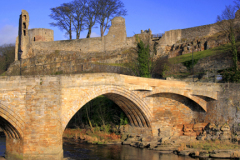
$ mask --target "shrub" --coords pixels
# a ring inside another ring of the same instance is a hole
[[[197,65],[197,63],[199,59],[192,59],[194,60],[189,60],[181,63],[189,70],[189,71],[193,68],[196,63]]]
[[[235,82],[239,83],[240,81],[240,71],[238,70],[233,69],[235,68],[231,68],[223,70],[223,72],[221,73],[223,76],[223,81],[228,82]]]

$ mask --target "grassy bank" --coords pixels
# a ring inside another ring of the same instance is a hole
[[[231,47],[231,45],[229,44],[224,44],[226,45],[221,45],[221,46],[206,50],[202,51],[196,52],[193,53],[193,58],[196,59],[201,59],[207,57],[216,55],[222,53],[226,53],[230,51]],[[192,60],[192,53],[187,53],[189,54],[186,54],[175,57],[169,59],[169,62],[173,64],[181,63]],[[239,45],[240,47],[240,42],[239,42],[236,43],[238,49]]]
[[[119,142],[120,144],[121,140],[121,135],[116,135],[115,133],[111,133],[98,130],[100,129],[94,128],[93,130],[79,129],[66,129],[63,134],[63,138],[71,138],[77,140],[83,140],[89,143],[96,144],[106,144]]]

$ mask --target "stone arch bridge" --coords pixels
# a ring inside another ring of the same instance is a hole
[[[96,74],[84,74],[72,75],[50,76],[22,76],[0,77],[0,126],[4,131],[6,135],[6,159],[12,159],[59,160],[63,158],[62,139],[62,135],[69,121],[78,110],[88,102],[98,96],[103,95],[114,101],[126,114],[132,126],[134,126],[143,133],[147,133],[155,136],[159,136],[159,131],[163,131],[160,134],[172,134],[171,131],[175,126],[173,125],[190,123],[195,119],[199,119],[208,113],[208,105],[209,101],[217,100],[219,88],[216,84],[200,83],[192,83],[142,78],[117,74],[100,73]]]

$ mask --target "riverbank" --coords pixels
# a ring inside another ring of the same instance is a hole
[[[94,128],[93,130],[88,129],[66,129],[63,134],[63,138],[65,138],[85,141],[85,142],[93,144],[121,144],[122,142],[121,140],[122,136],[120,135],[116,135],[115,133],[111,133],[98,130],[99,129]]]
[[[138,148],[144,148],[157,151],[161,153],[173,153],[178,155],[204,158],[209,158],[207,157],[214,158],[240,158],[240,131],[231,131],[229,124],[218,125],[209,123],[203,128],[201,130],[198,134],[191,128],[195,128],[192,125],[187,125],[183,127],[183,134],[175,136],[174,135],[167,137],[161,137],[161,135],[158,137],[153,137],[149,138],[136,136],[129,136],[123,143],[123,144]]]
[[[180,156],[189,156],[195,158],[223,158],[227,159],[234,158],[240,158],[240,147],[238,144],[234,144],[228,141],[199,141],[191,139],[190,143],[187,143],[163,144],[161,142],[151,141],[153,142],[137,141],[131,141],[133,142],[128,141],[124,141],[123,144],[125,145],[129,145],[133,147],[152,150],[156,151],[163,154],[169,154],[173,153]],[[179,139],[185,139],[186,141],[184,142],[189,142],[186,139],[190,137],[179,137]]]
[[[95,129],[91,130],[81,129],[66,129],[63,137],[78,140],[82,140],[88,143],[95,144],[118,144],[129,145],[129,146],[142,149],[153,150],[163,154],[171,154],[173,153],[182,156],[190,156],[196,158],[198,157],[203,158],[223,158],[227,159],[234,158],[240,158],[240,144],[239,146],[240,139],[240,135],[238,131],[232,132],[228,124],[218,125],[212,124],[208,124],[203,128],[201,128],[201,131],[197,134],[186,126],[184,126],[184,130],[183,135],[164,137],[159,136],[157,137],[146,136],[133,134],[119,135],[114,134],[116,133],[108,133]]]

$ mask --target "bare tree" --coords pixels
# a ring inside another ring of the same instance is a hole
[[[68,36],[69,34],[69,36],[70,41],[72,38],[72,29],[73,15],[73,5],[70,3],[64,3],[60,6],[55,8],[52,8],[50,9],[52,13],[49,16],[56,21],[49,24],[55,27],[57,26],[58,27],[62,30],[65,30]]]
[[[123,2],[120,1],[122,0],[97,0],[98,13],[98,17],[97,21],[100,25],[100,29],[101,37],[103,37],[106,30],[107,29],[110,27],[109,23],[111,19],[117,16],[125,16],[127,14],[127,10],[123,8],[125,7],[124,6]]]
[[[85,16],[86,16],[86,26],[88,30],[88,33],[86,38],[90,38],[91,34],[92,28],[95,24],[98,16],[98,11],[99,13],[98,9],[97,2],[96,0],[88,0],[88,4],[87,4]]]
[[[79,39],[80,37],[80,32],[84,29],[86,13],[87,5],[88,0],[74,0],[72,3],[73,8],[72,12],[73,16],[73,22],[74,30],[76,33],[76,39]]]
[[[240,9],[240,0],[236,0],[234,1],[235,5],[235,6],[237,10]]]
[[[217,23],[220,29],[223,31],[228,35],[230,43],[231,43],[231,51],[233,56],[234,66],[235,70],[238,70],[238,60],[236,44],[236,40],[235,36],[236,30],[237,27],[235,22],[234,21],[236,11],[236,7],[234,6],[228,5],[230,6],[226,6],[225,9],[222,13],[222,14],[217,16]]]

